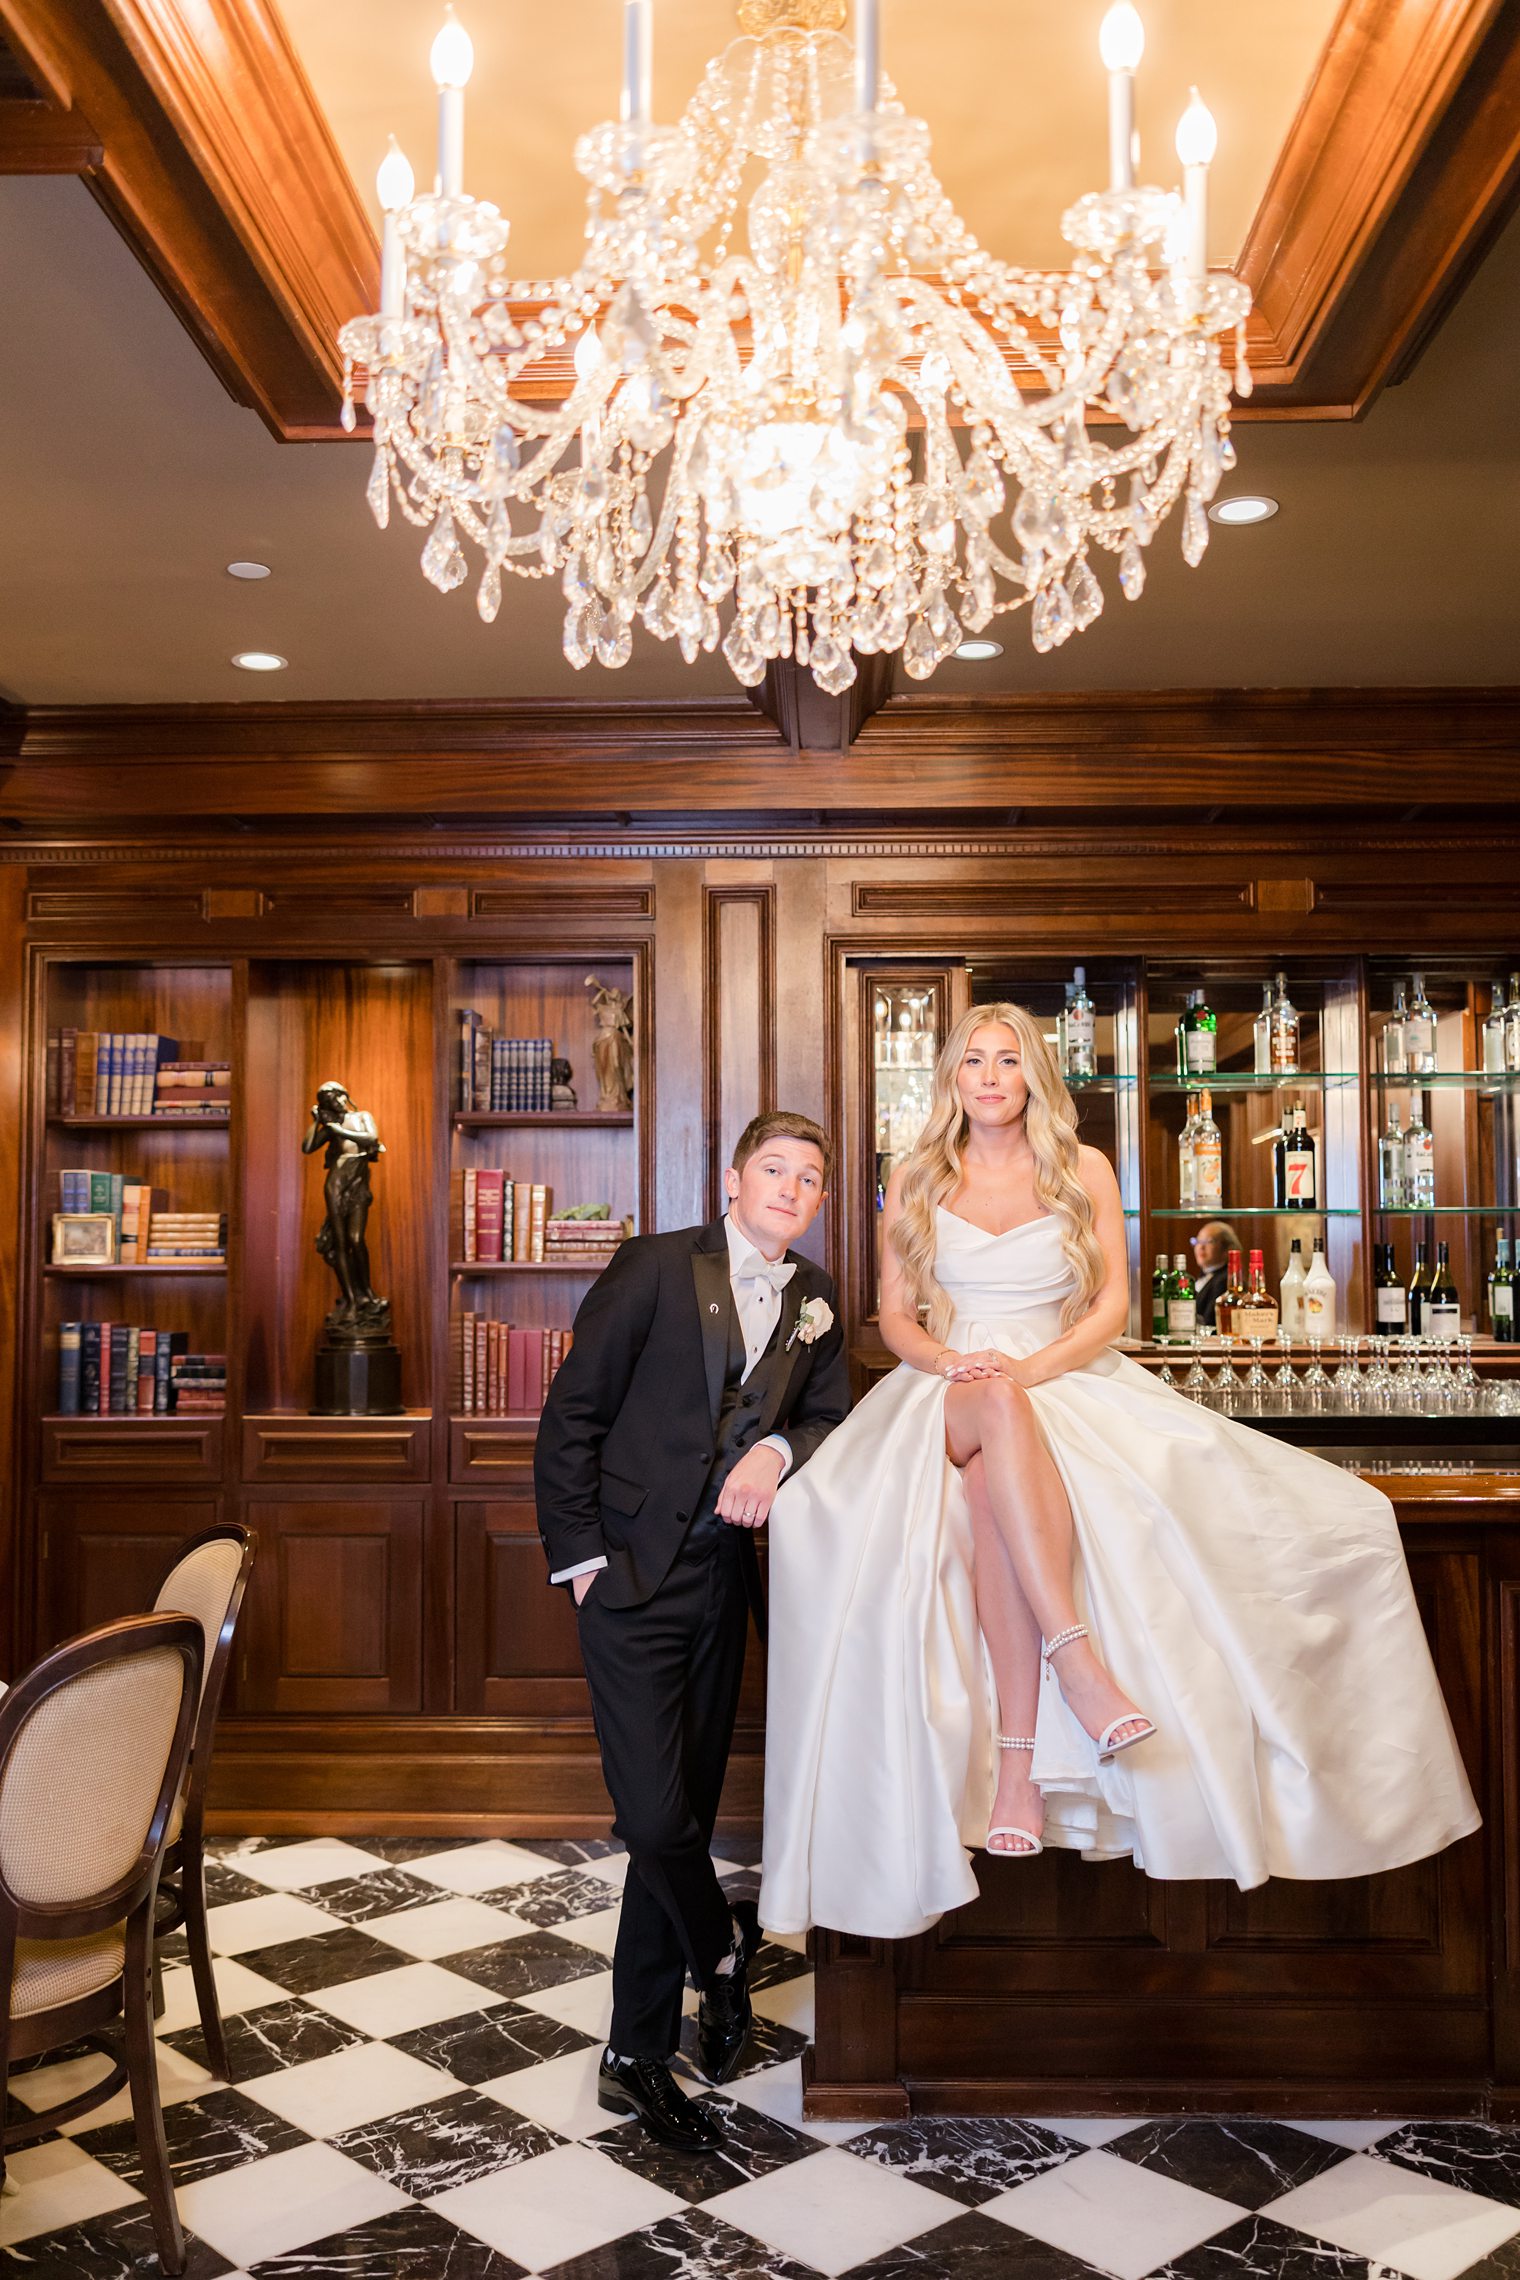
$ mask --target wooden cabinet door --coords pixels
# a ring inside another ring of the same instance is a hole
[[[591,1718],[582,1668],[572,1595],[549,1585],[531,1497],[460,1502],[456,1506],[457,1584],[457,1709],[464,1714]]]
[[[248,1606],[248,1675],[240,1706],[247,1711],[354,1714],[417,1712],[421,1705],[421,1565],[425,1507],[422,1498],[332,1498],[248,1500],[244,1517],[259,1541]]]
[[[181,1545],[220,1519],[220,1500],[214,1496],[181,1497],[98,1489],[45,1493],[38,1499],[39,1543],[42,1594],[40,1650],[106,1622],[148,1610]]]

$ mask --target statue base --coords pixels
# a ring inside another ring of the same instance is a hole
[[[314,1398],[311,1414],[322,1416],[402,1415],[400,1349],[388,1342],[322,1344],[315,1355]]]

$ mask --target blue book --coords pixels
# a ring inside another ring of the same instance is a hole
[[[86,1169],[65,1169],[60,1172],[60,1208],[65,1214],[88,1213],[90,1209],[90,1172]]]
[[[80,1408],[85,1415],[93,1415],[99,1411],[101,1336],[100,1324],[86,1321],[81,1326]]]
[[[81,1403],[81,1339],[82,1325],[78,1322],[63,1322],[59,1328],[59,1364],[57,1410],[60,1415],[79,1415]]]

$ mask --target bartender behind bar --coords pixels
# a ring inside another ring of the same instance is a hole
[[[1198,1329],[1214,1328],[1217,1301],[1225,1289],[1227,1280],[1226,1265],[1229,1251],[1242,1249],[1241,1238],[1229,1223],[1213,1220],[1206,1223],[1191,1239],[1194,1266]]]

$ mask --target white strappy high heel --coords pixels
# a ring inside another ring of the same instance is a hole
[[[1142,1713],[1133,1710],[1110,1721],[1094,1739],[1099,1763],[1109,1763],[1114,1756],[1154,1736],[1158,1730],[1154,1723]],[[1088,1626],[1080,1623],[1065,1628],[1044,1646],[1042,1657],[1049,1676],[1052,1657],[1065,1646],[1090,1636]],[[1137,1726],[1140,1730],[1125,1734],[1123,1728]]]
[[[1043,1852],[1044,1848],[1041,1837],[1029,1830],[1017,1825],[994,1825],[987,1831],[987,1851],[994,1853],[992,1842],[993,1837],[1008,1837],[1023,1840],[1016,1846],[996,1848],[995,1857],[1028,1858]],[[1007,1736],[998,1733],[996,1740],[998,1750],[1035,1750],[1035,1738]]]

